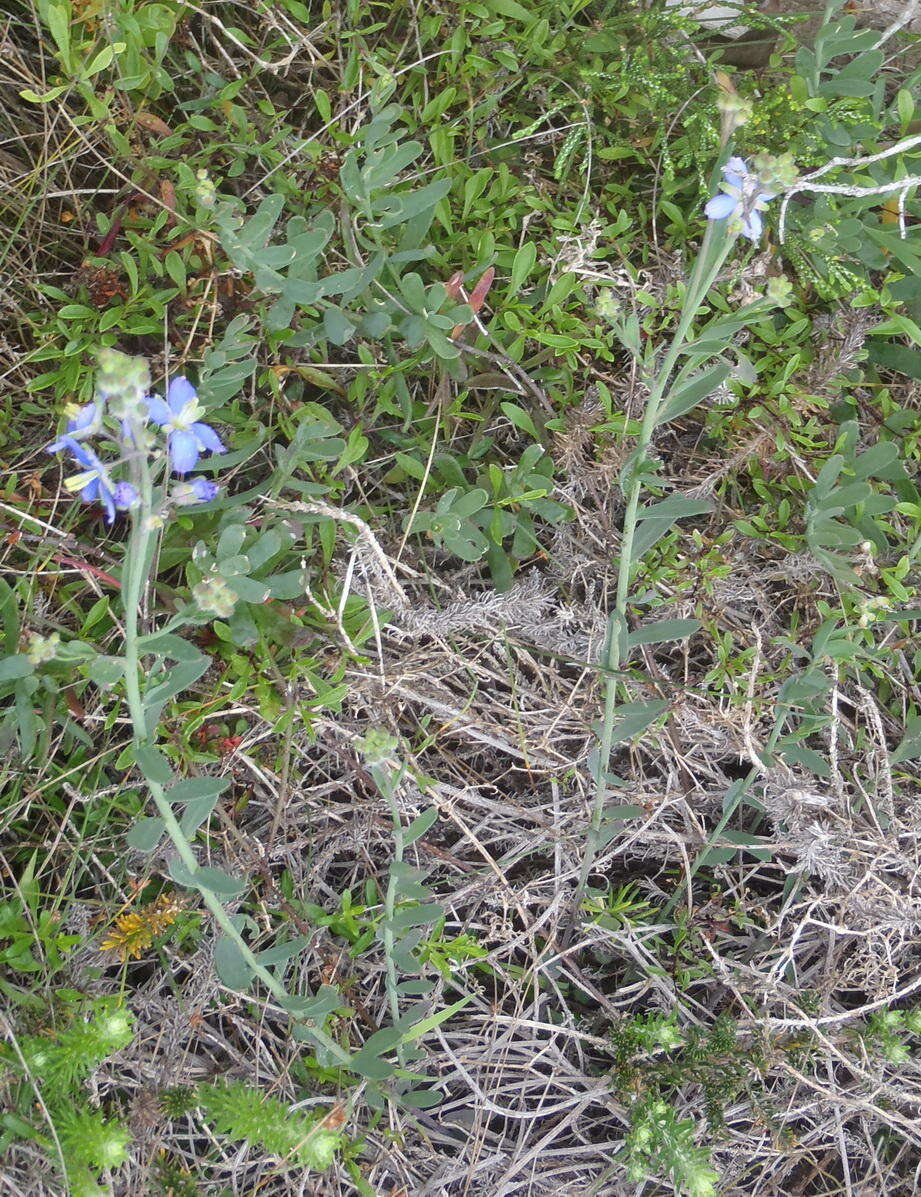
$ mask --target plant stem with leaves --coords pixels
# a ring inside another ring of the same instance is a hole
[[[629,597],[633,566],[633,548],[640,510],[640,500],[644,487],[644,462],[655,431],[667,407],[673,371],[688,338],[694,318],[717,276],[736,239],[725,227],[711,221],[708,225],[694,269],[685,294],[677,327],[670,346],[652,383],[625,488],[626,503],[614,605],[609,617],[604,662],[607,676],[590,827],[582,860],[574,905],[577,912],[601,844],[605,800],[608,793],[608,765],[614,741],[615,719],[619,686],[619,670],[623,659]]]
[[[141,449],[131,453],[133,480],[140,500],[131,513],[131,532],[125,562],[122,591],[125,635],[123,658],[126,694],[132,725],[134,748],[153,747],[141,687],[141,660],[139,622],[143,593],[156,547],[152,477],[145,452]],[[280,1003],[287,1005],[291,996],[282,983],[258,961],[215,893],[203,883],[195,886],[218,927],[232,942],[252,973]],[[146,776],[147,785],[166,832],[187,872],[194,878],[199,867],[195,853],[174,812],[163,785],[153,778]],[[310,1034],[338,1064],[347,1066],[350,1058],[348,1053],[319,1026],[310,1026]],[[143,445],[144,429],[135,426],[132,437],[134,445]]]

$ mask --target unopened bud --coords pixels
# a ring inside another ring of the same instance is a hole
[[[381,765],[395,758],[399,740],[383,729],[370,729],[356,744],[356,748],[369,765]]]
[[[792,187],[798,176],[798,170],[791,153],[787,152],[780,155],[761,153],[755,155],[752,161],[752,166],[760,181],[767,190],[774,192],[782,191]]]
[[[727,133],[733,132],[751,119],[754,110],[752,101],[733,91],[720,91],[717,100],[717,105],[722,117],[724,127]]]
[[[144,401],[150,390],[150,374],[147,360],[140,356],[132,357],[112,348],[102,348],[97,355],[96,393],[99,399],[108,401],[111,412],[116,418],[142,425],[147,419],[146,405]]]
[[[209,208],[214,207],[216,200],[216,186],[206,170],[202,167],[196,173],[195,198],[202,207]]]
[[[784,275],[778,275],[769,277],[766,288],[766,297],[780,307],[787,307],[793,300],[793,283]]]
[[[35,632],[30,632],[25,654],[28,661],[35,666],[51,661],[56,657],[60,642],[60,634],[56,632],[52,633],[47,637]]]
[[[225,578],[216,572],[203,579],[192,588],[192,597],[201,611],[207,613],[212,613],[220,618],[228,618],[232,615],[237,599],[236,594],[230,589]]]

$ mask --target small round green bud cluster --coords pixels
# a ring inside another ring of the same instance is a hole
[[[862,605],[862,611],[858,621],[859,628],[866,628],[881,618],[885,618],[886,614],[892,609],[893,603],[889,597],[882,595],[877,595],[866,600]]]
[[[598,315],[604,319],[613,322],[619,319],[622,313],[622,306],[618,300],[609,289],[605,289],[598,296],[595,303],[595,309]]]
[[[132,1041],[133,1027],[133,1017],[128,1010],[121,1008],[114,1008],[103,1013],[97,1017],[95,1024],[101,1038],[104,1042],[108,1051],[112,1052],[128,1045]]]
[[[791,153],[787,152],[780,155],[775,155],[767,153],[758,153],[752,160],[752,166],[762,185],[768,190],[774,192],[780,192],[788,189],[793,186],[798,176],[798,169]]]
[[[202,207],[213,208],[215,204],[217,195],[216,186],[205,168],[200,168],[196,173],[195,198]]]
[[[130,1133],[128,1129],[113,1121],[100,1126],[95,1145],[95,1159],[98,1166],[105,1169],[118,1167],[128,1159],[128,1148],[130,1141]]]
[[[61,641],[60,633],[55,632],[46,637],[36,632],[30,632],[25,654],[28,661],[36,667],[52,660],[57,656]]]
[[[356,742],[356,749],[370,766],[382,765],[395,759],[398,746],[398,739],[382,729],[372,729]]]
[[[669,1022],[661,1022],[655,1028],[655,1036],[659,1046],[666,1051],[671,1050],[675,1050],[683,1045],[684,1039],[678,1027]]]
[[[192,587],[192,596],[196,604],[203,613],[211,613],[220,618],[228,618],[232,615],[238,597],[229,586],[226,579],[213,568],[211,573]]]
[[[146,422],[148,414],[146,400],[150,390],[151,381],[148,361],[143,357],[132,357],[112,348],[104,348],[99,351],[97,359],[96,392],[98,398],[108,402],[110,412],[118,419],[128,421],[140,427]]]
[[[766,288],[766,297],[779,307],[788,307],[793,301],[793,285],[790,279],[783,275],[769,277]]]
[[[727,133],[731,133],[741,126],[747,123],[753,116],[754,108],[752,101],[733,92],[721,91],[717,98],[717,106],[721,114],[724,128]]]

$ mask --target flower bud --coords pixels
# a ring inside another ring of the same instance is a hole
[[[52,660],[56,657],[61,638],[59,633],[55,632],[46,637],[36,632],[29,632],[29,640],[25,654],[28,661],[36,667]]]
[[[780,192],[792,187],[798,176],[798,170],[791,153],[787,152],[780,155],[775,155],[767,153],[760,153],[754,156],[752,163],[753,169],[765,188],[773,192]]]
[[[201,168],[196,173],[195,198],[202,207],[209,208],[214,207],[216,200],[216,186],[205,169]]]
[[[170,497],[173,503],[178,506],[185,506],[212,501],[220,491],[217,483],[207,479],[197,477],[189,481],[180,481],[175,483],[170,493]]]
[[[108,400],[111,412],[117,418],[141,425],[146,422],[147,414],[145,399],[150,387],[150,375],[148,363],[144,357],[131,357],[113,348],[102,348],[97,355],[96,393],[99,399]]]
[[[720,91],[717,100],[717,106],[721,114],[723,127],[726,133],[730,134],[750,120],[754,110],[752,101],[733,91]]]
[[[378,728],[369,730],[356,744],[356,748],[369,765],[382,765],[395,759],[398,746],[398,740],[385,730]]]
[[[214,570],[210,575],[199,582],[192,588],[192,596],[199,609],[205,613],[211,613],[221,618],[228,618],[232,615],[237,599],[236,594],[230,589],[225,578]]]
[[[766,288],[766,297],[780,307],[787,307],[793,300],[793,283],[784,275],[769,277]]]
[[[595,309],[598,315],[604,319],[613,322],[619,319],[622,311],[622,306],[618,300],[612,293],[610,289],[605,289],[598,296],[595,303]]]

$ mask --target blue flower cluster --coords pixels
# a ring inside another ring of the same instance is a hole
[[[198,419],[204,412],[198,402],[196,389],[183,377],[177,377],[170,382],[165,400],[157,396],[143,399],[146,419],[166,432],[168,457],[173,472],[180,476],[169,496],[172,503],[181,506],[213,500],[219,491],[217,483],[203,478],[180,478],[195,467],[204,452],[223,453],[225,448],[214,429]],[[73,410],[64,434],[46,447],[49,454],[67,450],[81,467],[80,471],[65,480],[66,490],[80,493],[81,500],[88,503],[100,502],[105,510],[107,523],[113,524],[117,510],[128,510],[138,505],[140,497],[136,487],[128,482],[114,480],[107,465],[86,442],[91,437],[104,430],[105,403],[103,398]],[[130,421],[120,418],[119,446],[123,451],[135,448]]]
[[[710,220],[728,219],[739,222],[742,233],[752,241],[759,241],[763,230],[763,221],[760,213],[766,209],[768,201],[775,198],[775,192],[767,190],[759,173],[751,171],[745,160],[739,157],[731,157],[722,168],[724,179],[721,192],[709,200],[705,207],[705,213]]]

